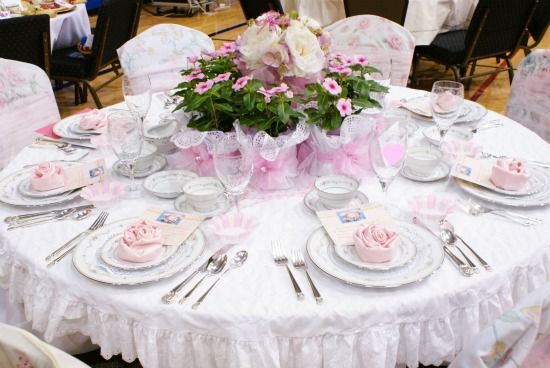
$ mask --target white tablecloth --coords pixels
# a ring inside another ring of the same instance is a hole
[[[416,45],[429,45],[438,33],[460,29],[466,29],[470,21],[478,0],[410,0],[405,23],[405,27],[412,33],[416,41]],[[317,20],[324,26],[331,24],[338,20],[345,18],[344,6],[342,0],[282,0],[283,7],[286,12],[293,10],[297,10],[300,14],[309,16]]]
[[[418,362],[435,365],[452,358],[468,339],[532,290],[550,280],[550,209],[538,208],[523,212],[546,219],[546,225],[526,228],[489,216],[474,218],[462,213],[450,215],[456,229],[496,270],[491,273],[483,272],[471,278],[462,277],[447,260],[435,274],[421,282],[397,289],[369,290],[346,285],[323,274],[311,265],[310,271],[326,301],[318,306],[312,297],[303,274],[295,273],[306,294],[305,301],[297,301],[284,269],[274,264],[270,252],[270,240],[278,239],[289,249],[304,249],[309,234],[319,226],[319,221],[304,208],[301,194],[279,194],[266,202],[248,200],[243,202],[243,212],[257,216],[258,225],[247,241],[234,247],[233,252],[243,248],[249,250],[249,259],[242,268],[230,273],[197,310],[192,310],[189,305],[163,305],[160,299],[163,294],[186,277],[189,271],[168,280],[137,287],[118,287],[101,284],[85,278],[77,272],[68,257],[51,270],[45,267],[44,257],[58,246],[89,226],[93,219],[80,222],[66,222],[7,232],[4,225],[0,226],[0,284],[8,288],[11,300],[24,304],[27,318],[32,320],[34,329],[45,332],[46,340],[78,331],[91,337],[106,358],[121,352],[125,360],[139,358],[145,368],[200,367],[297,367],[347,367],[392,368],[399,362],[416,368]],[[514,122],[491,112],[485,120],[502,119],[505,127],[478,132],[473,138],[488,151],[537,160],[550,158],[550,146],[533,133]],[[390,188],[389,199],[406,207],[407,198],[415,195],[446,191],[456,195],[464,194],[451,182],[417,183],[398,177]],[[109,222],[139,214],[148,206],[159,205],[171,210],[173,202],[144,195],[141,200],[125,200],[111,211]],[[5,170],[2,176],[17,170],[21,165],[46,159],[42,150],[26,148]],[[382,198],[381,188],[375,178],[363,180],[362,189],[373,202]],[[407,98],[425,92],[392,87],[391,99]],[[203,226],[207,239],[207,249],[200,261],[221,245]],[[0,204],[0,218],[26,211]],[[194,297],[199,296],[210,283],[205,283]],[[420,130],[413,140],[421,140]]]
[[[85,5],[81,4],[78,4],[76,9],[70,12],[57,15],[56,17],[50,19],[50,38],[52,50],[75,46],[83,36],[91,35],[91,29],[89,20]]]

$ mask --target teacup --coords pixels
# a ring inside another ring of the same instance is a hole
[[[334,209],[343,208],[357,195],[357,191],[359,186],[359,182],[353,178],[341,175],[329,175],[320,177],[315,182],[315,188],[318,194],[319,199],[324,206],[330,209]]]
[[[157,147],[150,143],[144,141],[140,155],[135,163],[135,171],[144,171],[148,170],[151,166],[154,158],[157,152]]]
[[[433,173],[441,161],[443,156],[443,152],[435,147],[422,146],[418,147],[412,147],[408,149],[405,161],[405,166],[408,167],[413,174],[421,176],[428,176]]]
[[[215,209],[219,197],[224,191],[224,187],[218,179],[213,177],[200,177],[187,182],[182,188],[189,204],[199,212],[207,212]]]

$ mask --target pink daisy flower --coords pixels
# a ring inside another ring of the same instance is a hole
[[[329,67],[329,69],[331,72],[340,74],[346,76],[350,75],[352,72],[351,68],[343,66],[339,65],[341,66],[333,66]]]
[[[339,95],[342,91],[342,89],[336,81],[331,78],[325,78],[325,79],[322,85],[330,94],[335,95]]]
[[[290,99],[292,99],[294,95],[293,92],[294,91],[289,90],[285,92],[286,97]]]
[[[199,59],[199,57],[197,56],[189,56],[187,59],[188,62],[192,64],[196,63]]]
[[[216,83],[217,83],[229,80],[231,73],[229,72],[218,75],[214,78],[213,82]]]
[[[348,116],[352,114],[352,106],[351,101],[349,98],[345,99],[344,98],[340,98],[337,102],[336,106],[339,111],[341,116],[343,117]]]
[[[368,64],[368,58],[366,56],[362,55],[356,55],[355,57],[355,61],[360,65],[363,67],[367,66]]]
[[[211,89],[214,83],[212,80],[206,80],[208,81],[198,83],[195,88],[194,91],[200,95],[204,94],[206,92]]]
[[[190,82],[196,79],[202,79],[206,76],[205,75],[201,73],[199,74],[194,74],[183,76],[183,78],[182,78],[184,82]]]
[[[233,84],[232,89],[237,92],[238,91],[239,91],[247,85],[248,81],[250,81],[252,78],[249,76],[245,76],[240,78]]]
[[[284,83],[283,82],[280,86],[271,88],[271,89],[266,92],[271,93],[269,94],[274,95],[278,93],[282,93],[288,91],[288,85]]]
[[[220,52],[224,54],[225,54],[236,51],[236,47],[235,42],[225,42],[220,48]]]

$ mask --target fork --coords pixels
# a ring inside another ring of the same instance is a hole
[[[476,217],[481,215],[487,213],[506,218],[510,220],[521,224],[527,226],[532,226],[538,224],[542,224],[544,221],[538,218],[525,216],[518,213],[508,211],[499,209],[495,209],[481,206],[481,205],[470,199],[465,200],[461,198],[461,203],[466,207],[466,211],[471,215]]]
[[[300,252],[295,250],[291,253],[292,257],[292,263],[294,268],[298,270],[303,270],[306,275],[314,296],[317,303],[322,303],[323,299],[311,278],[307,270],[307,265],[303,256]]]
[[[298,300],[303,300],[304,295],[299,285],[288,267],[287,262],[288,264],[288,259],[286,255],[284,250],[279,242],[276,241],[271,243],[273,258],[276,264],[280,265],[284,265],[287,271],[290,278],[296,294]]]
[[[103,226],[109,214],[108,212],[102,211],[98,217],[87,230],[79,234],[64,244],[49,255],[44,259],[48,262],[47,267],[52,267],[60,261],[76,247],[84,237]]]

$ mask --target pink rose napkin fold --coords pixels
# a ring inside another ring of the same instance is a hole
[[[107,117],[105,113],[97,109],[93,109],[93,110],[86,112],[79,122],[79,127],[84,130],[97,130],[106,126]]]
[[[117,254],[120,259],[130,262],[139,263],[150,262],[161,256],[163,244],[163,236],[158,226],[145,220],[140,220],[126,229],[122,237],[119,241],[119,245]]]
[[[53,126],[58,123],[57,122],[53,122],[53,123],[47,125],[36,130],[35,131],[35,132],[47,137],[57,139],[61,138],[53,132]],[[92,109],[89,108],[85,108],[76,114],[80,114],[88,112]]]
[[[361,224],[356,230],[353,235],[355,249],[360,259],[365,262],[374,263],[379,263],[388,262],[395,258],[400,240],[398,234],[395,232],[382,225],[372,224]]]
[[[514,159],[499,159],[492,168],[490,181],[496,186],[503,189],[513,191],[518,191],[524,187],[529,179],[530,175],[525,165],[521,160],[513,158]]]
[[[45,162],[38,165],[31,177],[31,186],[34,190],[39,191],[47,191],[63,187],[65,185],[65,181],[64,172],[62,168],[53,164],[49,162]]]

